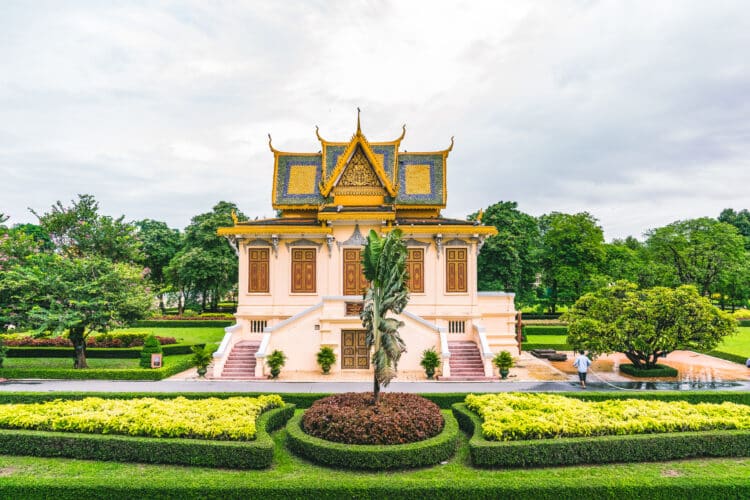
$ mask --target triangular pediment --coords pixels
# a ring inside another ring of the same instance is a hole
[[[334,188],[338,190],[358,187],[363,188],[382,189],[384,194],[395,196],[396,191],[385,172],[383,166],[362,134],[358,131],[348,145],[344,153],[340,156],[336,165],[327,182],[321,184],[320,188],[322,196],[328,196]]]

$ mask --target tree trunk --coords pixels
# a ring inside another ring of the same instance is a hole
[[[181,289],[178,295],[178,316],[182,316],[184,312],[184,290]]]
[[[86,344],[84,335],[85,327],[75,327],[70,329],[69,338],[74,346],[75,357],[74,368],[77,369],[88,368],[86,357]]]
[[[162,314],[162,315],[166,315],[166,309],[164,303],[164,295],[163,293],[159,293],[158,295],[159,301],[159,307]]]
[[[636,353],[632,351],[629,351],[624,353],[626,356],[632,363],[636,368],[643,369],[644,367],[644,363],[642,358]]]
[[[378,381],[376,376],[374,377],[373,396],[374,394],[373,402],[374,406],[379,404],[380,390],[380,385]]]

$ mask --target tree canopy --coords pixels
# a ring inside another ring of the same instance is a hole
[[[613,285],[582,296],[562,318],[568,322],[568,342],[574,349],[589,350],[593,355],[616,352],[623,352],[636,367],[644,369],[654,368],[659,357],[677,349],[685,349],[703,351],[713,349],[725,336],[735,332],[737,322],[728,314],[714,307],[707,298],[699,295],[694,286],[684,285],[674,289],[663,287],[640,289],[635,284],[624,281],[619,281]]]

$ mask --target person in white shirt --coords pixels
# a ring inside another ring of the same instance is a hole
[[[582,388],[586,389],[586,378],[588,369],[592,362],[585,354],[583,350],[580,350],[573,363],[573,366],[577,368],[578,372],[579,378]]]

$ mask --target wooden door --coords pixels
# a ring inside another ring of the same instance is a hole
[[[343,251],[343,295],[362,295],[367,289],[368,283],[363,274],[363,270],[361,262],[361,249],[357,248],[345,248]]]
[[[341,335],[342,369],[369,369],[369,350],[366,344],[366,331],[362,330],[342,330]]]

